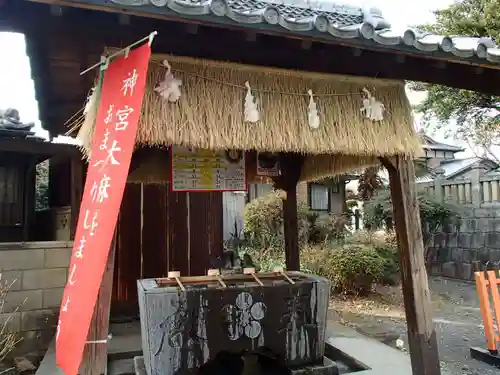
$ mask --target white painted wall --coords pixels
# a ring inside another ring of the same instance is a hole
[[[232,238],[232,234],[234,234],[236,226],[238,233],[241,239],[243,231],[244,215],[244,211],[246,196],[246,192],[223,192],[223,236],[224,240],[228,240]]]
[[[246,202],[246,196],[248,195],[250,200],[252,200],[265,195],[272,191],[272,185],[268,184],[248,184],[248,192],[223,192],[223,237],[225,241],[231,239],[237,229],[239,237],[243,238],[244,216],[244,210]]]

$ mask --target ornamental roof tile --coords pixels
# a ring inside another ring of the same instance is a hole
[[[377,8],[365,9],[355,6],[315,0],[304,1],[284,0],[110,0],[116,5],[129,8],[143,7],[145,11],[160,13],[174,13],[191,18],[202,19],[206,16],[220,17],[222,24],[224,16],[237,23],[259,26],[277,26],[297,35],[306,34],[311,35],[311,33],[334,40],[351,40],[353,44],[382,46],[392,49],[425,54],[438,54],[453,60],[464,60],[471,59],[496,64],[500,64],[500,49],[492,39],[460,36],[443,36],[419,32],[410,28],[400,34],[391,29],[391,25]]]

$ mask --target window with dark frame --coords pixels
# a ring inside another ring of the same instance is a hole
[[[330,208],[330,188],[324,185],[318,184],[308,184],[308,194],[309,208],[313,211],[323,211],[328,212]]]

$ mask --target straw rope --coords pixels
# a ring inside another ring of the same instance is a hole
[[[404,90],[404,83],[400,81],[293,71],[162,55],[154,55],[150,65],[136,143],[141,146],[167,146],[173,144],[204,149],[233,149],[278,152],[295,152],[306,154],[306,160],[302,172],[302,180],[310,180],[347,172],[363,166],[378,164],[378,157],[402,154],[411,156],[421,152],[421,142],[413,127],[410,106]],[[79,115],[72,123],[72,130],[77,131],[88,157],[97,111],[97,90],[90,97],[90,109],[86,116]],[[165,68],[159,63],[165,59],[169,61],[175,77],[182,80],[180,101],[173,103],[166,102],[154,91],[154,87],[164,78]],[[360,110],[362,106],[361,96],[364,86],[386,107],[385,119],[377,123],[364,118]],[[243,118],[243,107],[245,92],[244,81],[250,81],[252,93],[259,102],[260,120],[256,123],[246,123]],[[308,88],[313,90],[320,118],[320,127],[312,130],[308,125]],[[141,177],[140,168],[134,174]],[[166,177],[158,176],[158,180],[163,181]]]
[[[205,76],[176,69],[172,69],[172,72],[180,74],[199,78],[207,81],[211,81],[219,84],[241,89],[243,90],[247,90],[246,86],[223,81]],[[288,95],[309,97],[308,93],[293,92],[279,91],[260,89],[252,89],[253,92],[265,93],[269,93],[283,95]],[[362,91],[355,93],[337,93],[314,95],[314,96],[319,98],[324,97],[349,96],[363,95]],[[158,62],[155,61],[153,62],[161,67],[166,69],[165,66]]]

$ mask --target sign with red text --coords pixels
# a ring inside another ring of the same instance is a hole
[[[94,309],[116,225],[134,147],[138,123],[144,94],[147,71],[151,53],[150,46],[146,44],[128,53],[127,57],[118,57],[111,62],[104,74],[86,181],[82,199],[67,282],[62,300],[56,336],[56,363],[66,375],[76,375],[78,372]],[[104,346],[107,338],[102,337]]]

